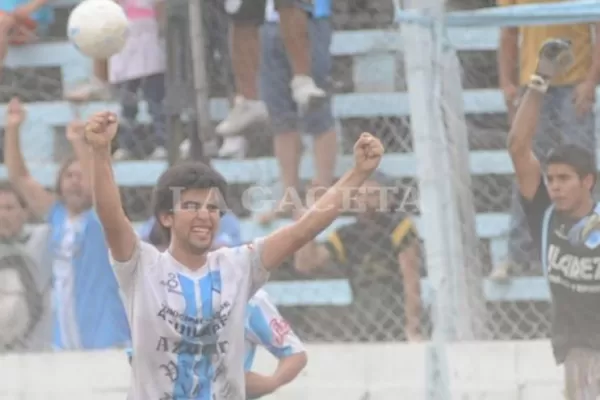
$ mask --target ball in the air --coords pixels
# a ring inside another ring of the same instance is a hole
[[[122,7],[112,0],[84,0],[73,9],[69,17],[67,27],[67,35],[70,41],[77,47],[80,52],[89,57],[96,59],[107,59],[121,51],[125,45],[129,33],[128,26],[128,19]]]

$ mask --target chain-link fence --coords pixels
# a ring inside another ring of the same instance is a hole
[[[308,341],[392,341],[429,336],[431,322],[429,282],[418,233],[420,228],[411,125],[403,58],[397,51],[399,39],[393,20],[394,10],[391,0],[334,2],[331,19],[323,19],[324,26],[308,23],[313,46],[332,30],[330,54],[315,52],[311,56],[324,64],[322,85],[331,95],[334,120],[329,127],[326,116],[317,116],[300,126],[288,116],[272,118],[279,124],[244,131],[244,153],[226,161],[213,156],[213,164],[230,179],[229,207],[241,221],[244,241],[290,219],[285,212],[269,224],[258,222],[269,209],[254,212],[242,204],[245,191],[255,185],[274,189],[272,207],[276,205],[282,186],[292,184],[302,191],[319,176],[319,168],[327,168],[327,159],[337,154],[336,178],[350,164],[352,146],[362,131],[372,132],[383,140],[387,154],[375,186],[400,188],[395,194],[396,212],[378,213],[355,221],[353,212],[343,216],[320,240],[331,260],[318,270],[289,262],[273,276],[270,290],[280,301],[280,308],[302,338]],[[498,30],[483,28],[475,39],[466,29],[450,29],[450,37],[459,50],[469,143],[479,256],[475,264],[485,278],[497,267],[508,274],[508,279],[497,274],[481,282],[484,294],[486,339],[532,339],[549,335],[548,293],[527,293],[528,288],[542,286],[542,281],[522,279],[542,276],[536,259],[511,260],[508,243],[525,250],[527,242],[509,240],[513,180],[510,163],[504,150],[509,121],[502,92],[498,88]],[[54,188],[57,166],[71,151],[64,128],[75,118],[106,107],[121,110],[118,90],[100,101],[88,101],[75,106],[63,100],[65,93],[91,70],[84,59],[74,54],[64,35],[66,17],[75,2],[63,1],[55,9],[55,21],[36,43],[10,49],[0,85],[2,104],[18,95],[28,112],[21,130],[21,147],[33,176],[48,188]],[[130,123],[129,144],[115,143],[115,151],[129,145],[127,157],[114,161],[127,213],[133,221],[142,222],[148,219],[152,181],[166,166],[167,152],[173,159],[181,157],[179,145],[200,126],[194,85],[187,2],[168,8],[166,95],[161,112],[168,133],[163,156],[153,154],[159,145],[149,100],[139,91],[142,106],[135,125]],[[223,118],[237,91],[227,38],[231,23],[220,1],[203,2],[205,42],[212,131]],[[291,67],[286,59],[279,23],[271,19],[260,31],[262,60],[276,60],[265,72],[280,90],[270,94],[276,106],[290,102],[289,76]],[[283,165],[296,155],[281,150],[298,144],[280,139],[296,130],[305,133],[300,151],[310,155],[295,180],[293,167]],[[570,112],[572,88],[564,88],[561,99],[547,103],[547,116],[551,122]],[[484,0],[477,2],[449,2],[450,9],[468,9],[494,5]],[[574,29],[572,40],[588,40],[584,29]],[[335,131],[337,140],[320,143],[328,130]],[[281,171],[287,168],[287,184]]]

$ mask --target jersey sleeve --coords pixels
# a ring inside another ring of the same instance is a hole
[[[534,196],[531,200],[529,200],[520,195],[520,199],[530,232],[531,236],[536,244],[539,246],[541,240],[543,219],[546,211],[551,204],[546,185],[543,177]]]
[[[268,281],[269,273],[265,268],[262,262],[262,254],[264,243],[264,238],[259,238],[250,243],[233,248],[225,248],[217,250],[220,255],[225,257],[227,268],[229,268],[231,274],[239,277],[241,275],[247,297],[245,301],[247,301]]]
[[[276,358],[281,359],[305,351],[304,345],[293,331],[290,326],[264,292],[260,292],[251,301],[248,308],[248,321],[249,337],[258,344],[266,348]]]
[[[151,266],[155,264],[161,253],[151,244],[144,242],[138,237],[137,238],[134,251],[130,260],[122,262],[116,261],[110,253],[110,261],[117,280],[122,291],[125,297],[129,298],[134,286],[134,282],[139,271],[144,265]]]

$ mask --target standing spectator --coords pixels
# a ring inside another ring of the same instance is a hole
[[[301,133],[307,133],[314,138],[314,155],[316,175],[313,180],[314,185],[328,187],[332,183],[336,163],[337,145],[337,137],[330,98],[304,113],[300,112],[288,83],[294,74],[294,70],[289,61],[279,25],[279,15],[274,11],[273,2],[268,0],[266,22],[261,29],[261,42],[262,46],[260,79],[261,95],[267,105],[274,132],[274,150],[280,169],[281,180],[284,191],[291,187],[299,191],[300,182],[299,171],[303,150]],[[308,24],[309,41],[311,58],[311,73],[319,87],[326,88],[329,82],[332,63],[330,48],[333,29],[330,19],[331,13],[331,5],[329,0],[315,0]],[[277,217],[286,216],[291,210],[277,206],[275,210],[260,216],[261,223],[268,223]]]
[[[166,157],[166,115],[164,107],[165,93],[165,77],[166,59],[164,43],[160,36],[160,20],[164,11],[164,0],[119,0],[130,20],[130,34],[124,49],[109,60],[108,65],[106,60],[95,60],[94,70],[96,75],[88,82],[67,93],[66,98],[71,101],[87,101],[93,98],[106,99],[109,91],[105,83],[106,79],[115,85],[120,99],[122,110],[119,139],[119,147],[113,155],[115,160],[123,160],[131,158],[136,151],[135,132],[137,121],[139,97],[137,93],[141,90],[148,105],[148,110],[152,118],[154,135],[151,142],[155,147],[150,159],[161,159]]]
[[[52,320],[50,291],[51,287],[51,269],[47,259],[48,226],[43,225],[27,229],[25,225],[27,214],[25,204],[11,185],[6,182],[0,182],[0,189],[0,351],[39,351],[51,348],[52,330]]]
[[[257,82],[259,76],[260,52],[259,28],[265,18],[265,0],[225,0],[225,9],[231,16],[232,22],[230,26],[231,48],[230,50],[237,94],[234,105],[229,114],[216,128],[217,133],[226,137],[239,135],[250,126],[267,120],[268,114],[264,103],[260,101]],[[270,8],[276,7],[281,17],[281,36],[285,49],[285,53],[289,58],[292,74],[282,85],[289,86],[295,104],[305,110],[321,102],[327,95],[316,83],[311,73],[310,35],[309,33],[307,11],[313,11],[312,2],[304,0],[274,0]],[[321,9],[313,9],[317,13],[321,13]]]
[[[2,0],[0,3],[0,74],[4,67],[4,61],[7,54],[9,45],[20,45],[30,42],[45,32],[54,19],[53,11],[47,4],[47,0]]]
[[[534,152],[543,165],[550,150],[562,143],[572,143],[588,149],[596,149],[594,105],[596,92],[596,86],[600,78],[600,40],[593,41],[594,34],[600,34],[600,23],[595,24],[581,24],[511,27],[502,29],[498,55],[499,83],[504,95],[509,118],[512,121],[522,93],[535,70],[538,57],[538,50],[545,41],[551,38],[562,38],[571,41],[574,54],[574,63],[568,70],[553,79],[552,84],[545,96],[537,132],[534,141]],[[508,255],[507,261],[494,269],[490,277],[499,280],[508,279],[512,270],[522,270],[528,266],[539,265],[539,257],[528,230],[525,216],[517,195],[516,185],[513,192]],[[498,0],[498,5],[503,6],[535,3],[530,0]],[[537,3],[554,3],[560,0],[544,0]]]
[[[313,273],[331,264],[338,264],[346,274],[352,287],[353,299],[348,320],[354,322],[351,336],[362,341],[374,341],[421,340],[423,319],[420,286],[421,269],[418,234],[413,222],[405,213],[383,209],[381,190],[387,186],[389,179],[380,173],[376,173],[363,185],[357,200],[358,213],[356,222],[342,227],[333,232],[325,243],[319,244],[314,241],[297,252],[294,262],[297,270],[303,273]]]
[[[82,124],[72,123],[67,130],[67,136],[74,148],[76,157],[65,162],[58,173],[56,194],[51,193],[33,179],[26,167],[20,147],[19,130],[25,118],[25,111],[18,99],[13,99],[7,107],[4,158],[11,183],[24,200],[28,207],[37,217],[47,219],[51,229],[49,244],[53,266],[54,346],[60,349],[97,349],[127,344],[130,337],[128,324],[120,298],[118,286],[110,264],[102,228],[93,209],[89,187],[90,171],[90,155],[83,139]]]

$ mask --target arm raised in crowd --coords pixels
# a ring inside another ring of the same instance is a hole
[[[339,216],[343,209],[343,203],[346,199],[349,191],[357,190],[370,176],[380,163],[384,150],[380,140],[368,133],[363,133],[354,145],[354,167],[344,175],[317,200],[314,205],[295,222],[274,232],[265,237],[262,253],[262,261],[265,268],[271,270],[279,266],[289,257],[308,244],[322,231],[326,228]]]
[[[44,217],[56,199],[54,195],[48,191],[38,182],[32,177],[27,167],[21,150],[20,139],[20,129],[26,117],[26,113],[24,107],[18,99],[13,98],[8,105],[5,125],[4,148],[4,161],[8,171],[9,180],[26,202],[29,209],[38,217]]]
[[[115,114],[108,112],[100,112],[90,118],[85,127],[85,140],[90,145],[92,177],[92,190],[96,212],[104,229],[104,233],[113,259],[119,262],[125,262],[132,258],[138,240],[133,228],[125,214],[120,197],[120,192],[113,175],[111,152],[111,143],[116,134],[118,126],[118,120]]]
[[[518,108],[508,136],[508,150],[514,166],[520,193],[526,199],[531,200],[535,195],[542,178],[542,172],[540,163],[533,151],[533,139],[536,133],[544,95],[549,85],[550,80],[572,63],[572,55],[569,42],[558,39],[551,39],[545,43],[540,50],[538,65],[535,73],[532,77],[527,89]]]

